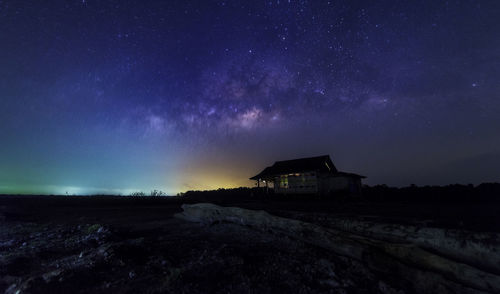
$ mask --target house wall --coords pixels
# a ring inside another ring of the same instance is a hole
[[[297,194],[318,193],[318,181],[317,177],[316,172],[304,172],[302,173],[298,173],[282,175],[275,177],[274,182],[274,192],[284,194]]]
[[[359,194],[361,190],[361,180],[358,178],[343,176],[332,176],[331,174],[312,172],[281,175],[274,178],[274,193],[285,194],[327,194],[344,191],[350,194]]]
[[[327,193],[343,191],[352,194],[359,194],[361,191],[361,179],[353,177],[341,176],[336,176],[332,177],[329,177],[327,181],[328,185],[327,189],[323,191]]]
[[[338,177],[331,177],[328,179],[329,185],[329,190],[331,191],[348,190],[349,188],[350,181],[351,179],[347,177],[340,177],[336,176]]]

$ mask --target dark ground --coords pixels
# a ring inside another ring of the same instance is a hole
[[[353,262],[316,247],[283,236],[261,233],[245,227],[228,224],[207,227],[173,218],[173,214],[181,211],[181,204],[185,202],[199,202],[181,197],[126,197],[0,196],[0,292],[11,293],[73,293],[171,293],[269,293],[283,292],[306,293],[312,292],[329,293],[391,293],[390,280],[365,271]],[[500,206],[494,203],[407,204],[401,203],[347,202],[297,199],[289,201],[274,198],[227,201],[212,201],[223,205],[266,210],[273,214],[283,216],[325,214],[342,217],[353,217],[397,223],[421,224],[479,231],[500,231]]]
[[[83,197],[79,196],[10,196],[2,195],[0,199],[0,214],[10,221],[31,222],[40,223],[53,222],[69,224],[79,224],[87,222],[97,222],[111,225],[128,227],[138,225],[142,227],[145,223],[163,221],[176,213],[182,211],[181,204],[186,203],[208,202],[226,206],[234,206],[256,210],[264,210],[276,215],[287,215],[291,212],[315,213],[368,218],[399,223],[430,222],[442,227],[465,229],[476,231],[489,231],[500,232],[500,202],[462,202],[458,201],[449,203],[431,202],[410,203],[406,202],[384,202],[356,200],[352,201],[316,199],[285,199],[272,196],[268,197],[249,199],[238,199],[232,200],[203,198],[189,199],[189,197],[146,197],[98,196]]]

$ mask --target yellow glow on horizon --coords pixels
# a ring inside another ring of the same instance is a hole
[[[192,190],[212,190],[222,188],[252,187],[254,186],[254,182],[248,179],[251,175],[245,170],[229,170],[221,166],[217,167],[207,167],[194,170],[185,170],[179,178],[182,178],[182,183],[179,183],[179,189],[183,191]]]

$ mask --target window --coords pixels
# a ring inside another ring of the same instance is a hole
[[[288,188],[288,179],[287,175],[281,175],[280,178],[280,188]]]

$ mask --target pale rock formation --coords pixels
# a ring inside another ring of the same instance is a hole
[[[362,263],[371,270],[403,281],[412,287],[414,291],[421,293],[500,293],[500,277],[492,271],[486,271],[453,259],[449,255],[445,257],[438,253],[445,251],[447,247],[454,248],[444,243],[444,248],[437,250],[443,246],[440,242],[425,240],[424,235],[405,239],[403,234],[397,232],[393,233],[399,236],[395,243],[377,238],[377,230],[372,230],[369,237],[347,232],[347,224],[343,225],[344,230],[328,228],[302,221],[274,216],[264,211],[255,211],[234,207],[223,207],[208,203],[200,203],[191,205],[183,204],[183,212],[175,216],[188,221],[198,222],[209,225],[221,222],[227,222],[247,226],[260,231],[284,235],[331,251],[338,255],[350,258]],[[474,255],[470,256],[464,253],[459,256],[473,262],[478,257]],[[422,244],[432,244],[435,253],[427,250]],[[497,248],[493,245],[490,249],[495,253]],[[350,231],[356,231],[350,227]],[[487,251],[482,253],[488,255]]]

